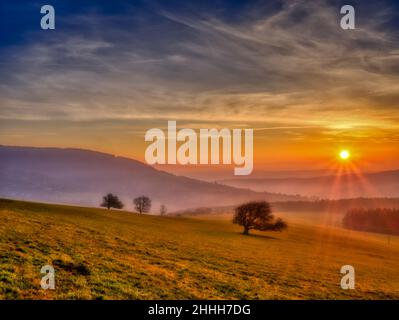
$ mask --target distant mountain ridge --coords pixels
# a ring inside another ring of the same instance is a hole
[[[160,171],[139,161],[99,152],[80,149],[0,146],[0,197],[29,200],[94,206],[98,206],[103,195],[108,192],[112,192],[118,195],[128,208],[132,208],[132,198],[142,195],[146,195],[153,199],[153,211],[157,212],[158,208],[161,203],[166,205],[170,211],[191,207],[222,205],[234,205],[244,201],[261,199],[271,201],[280,201],[301,200],[301,197],[263,192],[256,192],[249,190],[201,181]]]
[[[348,211],[352,209],[373,209],[378,208],[399,209],[399,198],[347,198],[349,199],[329,200],[316,200],[277,202],[273,202],[272,206],[274,211],[280,212],[294,212],[298,213],[302,212],[319,214],[324,213],[337,213],[343,215]],[[217,207],[207,207],[191,208],[175,211],[177,212],[171,212],[170,215],[179,216],[192,216],[209,215],[232,214],[234,211],[234,206],[219,206]]]
[[[272,190],[276,192],[292,194],[297,194],[308,197],[318,197],[328,199],[353,198],[362,197],[399,197],[399,170],[386,171],[374,173],[353,174],[345,174],[337,176],[325,176],[306,178],[272,178],[262,179],[251,178],[231,179],[218,181],[223,184],[240,188],[248,188],[259,192]]]

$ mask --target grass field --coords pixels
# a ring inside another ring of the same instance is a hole
[[[284,233],[255,233],[250,236],[240,235],[241,229],[226,219],[157,217],[120,211],[53,205],[5,200],[0,200],[0,299],[237,299],[399,299],[399,238],[380,235],[353,232],[334,227],[301,223],[287,216],[289,227]],[[347,291],[340,288],[340,267],[346,264],[354,265],[356,272],[356,289]],[[44,290],[40,288],[41,267],[47,264],[53,265],[56,271],[56,290]]]

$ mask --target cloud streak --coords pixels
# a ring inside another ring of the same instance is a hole
[[[332,124],[350,122],[354,125],[373,127],[385,126],[397,129],[399,116],[399,52],[397,32],[383,27],[390,17],[384,9],[358,24],[356,30],[345,31],[339,28],[339,8],[326,1],[283,1],[281,9],[269,14],[257,14],[255,9],[249,12],[246,19],[227,21],[215,15],[171,13],[167,8],[157,7],[153,13],[157,21],[141,17],[140,13],[114,16],[95,15],[79,16],[72,20],[62,17],[63,29],[51,35],[37,31],[37,41],[2,49],[0,71],[0,120],[83,121],[153,119],[170,119],[185,121],[192,119],[215,122],[224,121],[251,123],[261,122],[278,127],[306,126],[327,127]]]

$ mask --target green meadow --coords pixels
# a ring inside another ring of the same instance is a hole
[[[288,223],[288,229],[282,233],[268,232],[254,232],[249,236],[242,235],[240,227],[232,224],[228,216],[213,217],[207,216],[193,218],[141,215],[131,212],[4,200],[0,200],[0,299],[399,299],[399,238],[375,234],[350,231],[323,223],[311,223],[311,216],[301,220],[299,215],[291,214],[284,217]],[[340,286],[341,276],[340,267],[348,264],[354,266],[356,273],[356,286],[354,290],[343,290]],[[40,270],[43,265],[52,265],[55,269],[55,290],[43,290],[40,285],[41,275]]]

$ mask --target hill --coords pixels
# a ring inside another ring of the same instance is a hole
[[[384,236],[362,233],[335,228],[297,224],[288,220],[289,229],[282,233],[255,233],[250,236],[243,236],[239,227],[226,220],[207,220],[140,215],[129,212],[4,200],[0,200],[0,299],[399,299],[399,237],[392,237],[389,243]],[[347,291],[340,288],[340,267],[347,264],[354,265],[356,272],[356,289]],[[49,264],[54,265],[56,272],[56,290],[45,290],[40,289],[40,267]]]
[[[219,182],[223,184],[240,188],[248,188],[255,191],[264,192],[270,191],[291,194],[298,194],[308,197],[318,197],[328,199],[367,197],[399,197],[399,170],[388,171],[372,173],[357,174],[359,173],[344,174],[337,176],[325,176],[306,178],[299,178],[295,177],[287,178],[249,178],[227,179]]]
[[[314,213],[318,215],[332,213],[343,215],[351,209],[367,209],[384,208],[399,209],[399,198],[355,198],[351,199],[327,200],[288,201],[286,202],[272,202],[272,209],[280,212],[303,213]],[[207,207],[189,208],[168,213],[171,215],[180,216],[191,216],[204,215],[233,213],[235,206],[218,206],[214,207]]]
[[[299,200],[300,197],[245,190],[218,184],[206,182],[175,175],[161,171],[135,160],[92,151],[75,149],[17,147],[0,146],[0,197],[37,201],[94,206],[98,206],[104,194],[110,192],[115,193],[124,201],[128,208],[132,208],[132,199],[137,196],[146,195],[153,199],[153,211],[158,212],[160,203],[167,205],[170,210],[207,205],[225,205],[236,204],[247,200],[264,199],[271,201],[280,201]]]

